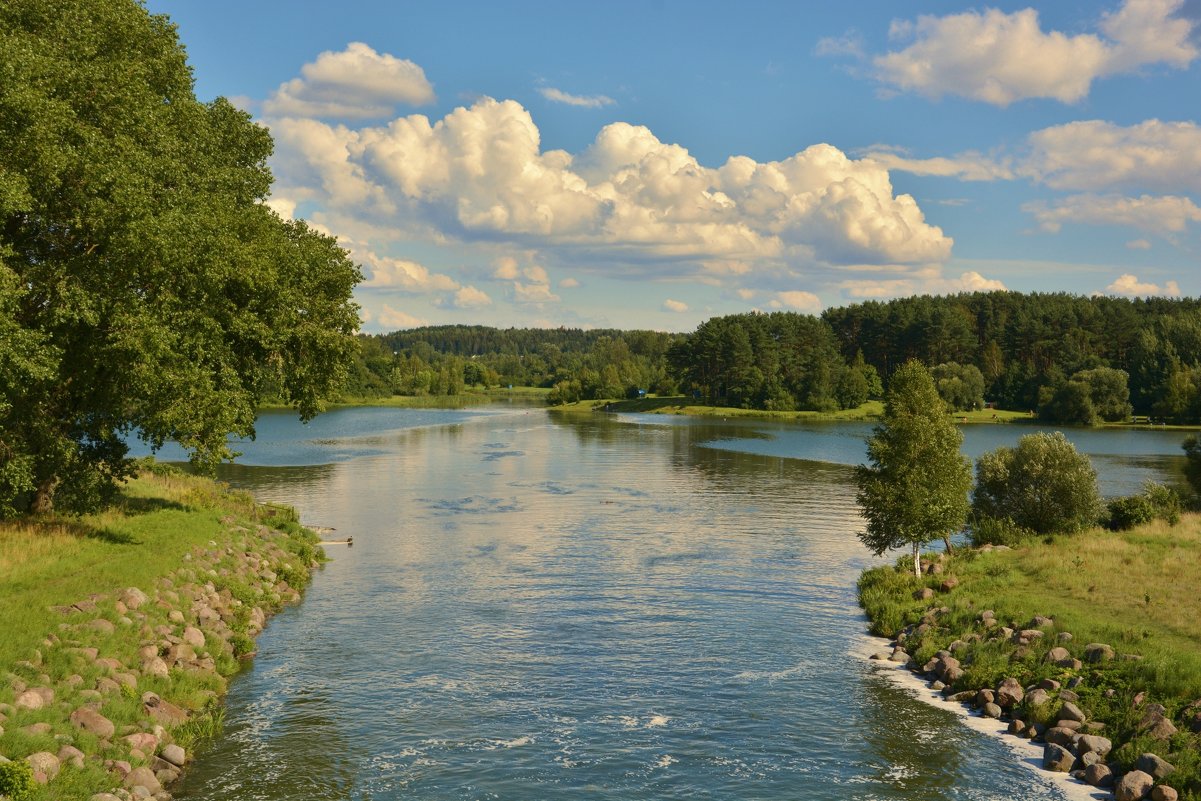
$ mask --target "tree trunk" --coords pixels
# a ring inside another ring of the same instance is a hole
[[[919,581],[921,577],[920,548],[920,544],[917,542],[912,542],[914,570],[915,576]]]
[[[945,546],[945,551],[948,556],[953,554],[953,548],[948,534],[944,534],[942,538],[943,538]]]
[[[56,475],[43,481],[38,487],[36,491],[29,510],[33,514],[48,514],[52,512],[53,508],[53,497],[56,489],[59,483],[59,478]]]

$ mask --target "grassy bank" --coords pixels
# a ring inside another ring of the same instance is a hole
[[[1157,753],[1177,768],[1167,783],[1183,791],[1182,798],[1201,799],[1201,679],[1201,531],[1201,515],[1190,514],[1175,527],[1159,522],[1120,533],[1099,530],[1037,542],[1011,550],[962,550],[941,562],[941,573],[914,579],[910,564],[866,570],[859,583],[860,598],[875,634],[897,639],[916,665],[923,667],[942,649],[951,649],[962,664],[963,675],[951,684],[957,692],[992,688],[1011,675],[1024,687],[1049,679],[1065,687],[1075,679],[1078,704],[1115,744],[1109,761],[1119,772],[1133,769],[1141,753]],[[1010,714],[1026,723],[1055,724],[1063,702],[1053,693],[1047,703],[1018,705]],[[1160,737],[1167,729],[1152,734],[1148,719],[1158,703],[1177,732]],[[1087,644],[1111,645],[1115,658],[1090,661],[1085,654]],[[1051,654],[1054,647],[1065,647],[1071,655]],[[1044,633],[1023,638],[1021,632],[1035,629]],[[991,610],[995,622],[990,624],[983,611]],[[1039,626],[1036,615],[1053,620]],[[923,600],[923,589],[934,591]]]
[[[329,408],[370,407],[403,408],[434,408],[445,409],[465,408],[512,400],[520,400],[535,403],[544,402],[551,389],[539,387],[523,387],[482,389],[477,386],[455,395],[431,395],[409,396],[403,395],[363,397],[342,396],[335,402],[329,404]],[[286,410],[292,408],[285,404],[267,402],[259,405],[259,410]]]
[[[210,481],[159,468],[127,484],[116,508],[84,518],[0,524],[0,695],[0,755],[19,763],[36,753],[56,757],[61,763],[47,785],[35,787],[28,799],[70,801],[131,784],[130,774],[143,767],[165,784],[178,775],[178,768],[161,758],[169,745],[179,746],[188,757],[197,741],[220,730],[220,702],[229,676],[238,671],[241,658],[253,652],[253,637],[273,612],[298,596],[319,556],[315,535],[298,525],[292,510],[256,505],[248,494],[227,491]],[[87,708],[107,722],[89,727],[80,724],[79,710]]]
[[[815,421],[873,421],[879,419],[884,409],[881,401],[870,401],[856,408],[826,412],[808,411],[773,411],[714,406],[697,405],[689,398],[682,396],[670,397],[652,397],[636,399],[612,399],[588,400],[552,407],[553,411],[572,414],[605,411],[620,413],[670,414],[709,417]],[[1003,423],[1029,420],[1029,415],[1025,413],[989,409],[952,414],[955,420],[967,423]]]

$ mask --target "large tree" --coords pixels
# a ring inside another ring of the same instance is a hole
[[[1042,432],[1021,437],[1016,447],[1002,447],[981,456],[977,462],[977,477],[973,500],[973,511],[979,517],[1011,521],[1021,527],[1040,534],[1075,532],[1097,523],[1101,514],[1101,503],[1095,471],[1087,455],[1079,453],[1063,432]]]
[[[927,368],[913,359],[895,371],[886,394],[884,415],[868,444],[869,464],[856,467],[857,497],[868,524],[859,537],[877,556],[888,550],[909,546],[912,550],[915,574],[920,576],[920,546],[940,536],[949,543],[949,535],[963,527],[969,510],[968,493],[971,483],[970,462],[959,452],[963,436],[953,423]]]
[[[308,418],[342,382],[358,319],[350,294],[360,272],[333,240],[298,222],[283,220],[266,205],[272,179],[265,163],[273,147],[269,132],[222,98],[203,104],[194,95],[191,71],[173,25],[133,0],[6,0],[0,9],[0,361],[0,516],[22,510],[87,509],[104,500],[130,469],[125,439],[139,435],[154,445],[176,438],[205,466],[230,456],[226,435],[252,436],[256,404],[266,390],[282,396]]]

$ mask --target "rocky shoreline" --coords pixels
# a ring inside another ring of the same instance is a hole
[[[226,516],[220,519],[223,535],[182,555],[175,568],[148,587],[126,587],[92,595],[67,606],[53,608],[63,619],[27,659],[7,668],[0,686],[0,736],[9,731],[1,763],[24,762],[29,771],[0,763],[0,778],[10,775],[9,792],[19,801],[24,791],[36,798],[88,798],[92,801],[167,800],[193,753],[194,744],[219,730],[226,680],[254,650],[253,639],[284,605],[297,602],[321,558],[314,534],[296,524],[293,516],[274,507],[256,507],[256,521]],[[31,779],[46,789],[13,790]]]
[[[930,606],[917,622],[906,626],[882,648],[874,648],[867,658],[904,669],[931,690],[931,696],[1006,725],[1003,732],[1041,747],[1039,765],[1044,771],[1071,776],[1091,788],[1108,792],[1119,801],[1176,801],[1182,793],[1172,780],[1177,767],[1161,755],[1180,742],[1178,735],[1201,734],[1201,698],[1179,708],[1175,723],[1164,705],[1150,702],[1143,692],[1123,701],[1134,719],[1133,734],[1116,743],[1107,723],[1089,718],[1087,699],[1117,700],[1119,690],[1104,684],[1105,667],[1142,658],[1134,653],[1119,653],[1105,642],[1076,646],[1072,632],[1059,630],[1053,617],[1037,615],[1026,621],[1000,621],[991,609],[978,612],[972,630],[955,632],[941,625],[951,615],[949,606]],[[982,687],[972,682],[971,668],[985,648],[989,657],[1013,660],[1012,674]],[[927,586],[914,592],[915,601],[932,602],[939,594]],[[950,593],[958,584],[953,578],[939,584],[939,593]],[[951,638],[945,647],[929,654],[930,641]],[[1059,676],[1036,678],[1025,666],[1033,662],[1039,667],[1032,672]],[[936,561],[923,572],[937,573]],[[1124,760],[1112,758],[1121,749],[1125,750]],[[1192,760],[1195,754],[1179,753],[1180,758]]]

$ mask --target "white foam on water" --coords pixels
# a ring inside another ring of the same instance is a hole
[[[744,671],[733,676],[733,680],[738,681],[760,681],[765,680],[771,682],[789,677],[801,673],[806,666],[801,664],[795,666],[775,671]]]
[[[529,736],[522,736],[509,740],[503,740],[495,741],[496,745],[503,748],[511,748],[518,747],[534,743],[535,742],[533,738]]]
[[[644,728],[660,728],[666,725],[672,719],[668,716],[655,714],[648,719],[644,725]]]
[[[663,755],[654,765],[655,768],[665,768],[679,761],[669,755]]]
[[[1041,768],[1043,747],[1026,739],[1007,734],[1007,723],[979,715],[962,704],[946,701],[941,694],[930,689],[926,681],[907,669],[903,663],[869,659],[873,654],[890,651],[887,640],[865,634],[860,643],[851,651],[852,655],[862,658],[877,669],[877,673],[906,690],[920,700],[932,706],[953,711],[959,718],[961,723],[974,730],[996,738],[1016,755],[1020,764],[1027,768],[1047,785],[1058,790],[1066,801],[1096,801],[1100,799],[1113,799],[1110,792],[1084,784],[1065,773],[1045,771]]]

